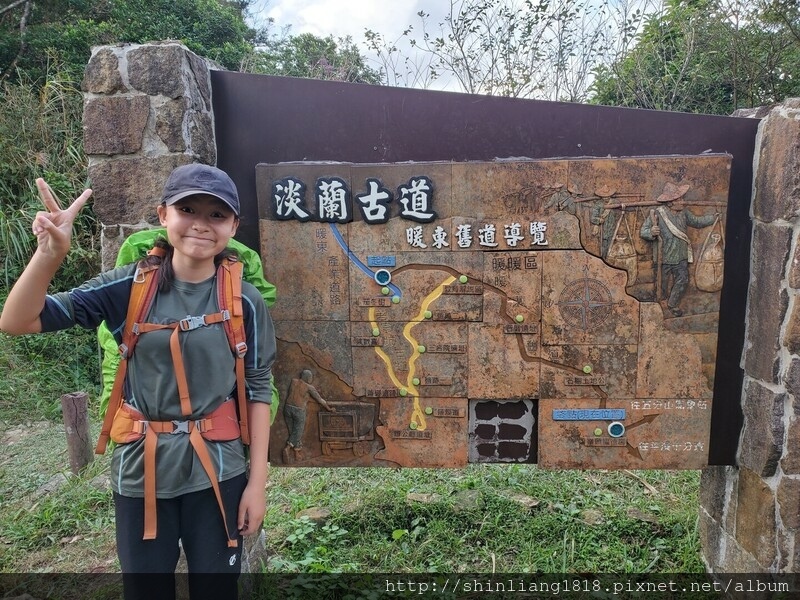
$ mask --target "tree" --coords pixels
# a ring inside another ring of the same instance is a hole
[[[465,92],[583,102],[587,96],[593,70],[608,54],[620,51],[621,45],[638,31],[651,0],[451,0],[449,12],[437,26],[431,26],[428,13],[417,13],[422,27],[419,34],[410,25],[398,40],[389,43],[381,34],[367,30],[366,37],[368,46],[376,56],[386,81],[396,84],[429,86],[441,79],[453,80]],[[409,48],[417,54],[411,59]],[[632,4],[641,8],[632,11]]]
[[[51,56],[57,55],[66,69],[80,74],[87,62],[93,45],[123,42],[139,43],[167,39],[179,40],[197,54],[213,59],[230,69],[237,69],[251,51],[256,32],[245,23],[246,1],[211,0],[52,0],[43,3],[29,0],[15,0],[0,9],[0,77],[14,79],[19,68],[35,79],[42,79]]]
[[[263,41],[247,70],[264,74],[375,84],[381,83],[380,74],[366,64],[364,59],[350,37],[335,39],[331,36],[323,38],[307,33],[294,36],[287,35],[288,31],[284,31],[284,35],[271,37]]]
[[[612,62],[598,67],[592,89],[592,101],[597,103],[676,111],[730,114],[737,108],[769,104],[800,93],[800,39],[796,36],[800,23],[796,6],[782,0],[755,3],[745,0],[671,0],[664,9],[651,15],[632,49]]]

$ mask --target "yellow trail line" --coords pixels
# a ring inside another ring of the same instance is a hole
[[[419,323],[425,320],[424,313],[432,303],[442,295],[445,287],[455,281],[455,276],[449,276],[423,300],[419,312],[416,317],[406,324],[403,330],[403,336],[411,344],[413,351],[408,361],[409,371],[406,384],[402,384],[395,373],[389,356],[379,347],[375,346],[375,351],[387,366],[388,374],[395,385],[399,388],[405,388],[415,401],[411,419],[411,423],[416,423],[416,429],[423,432],[426,428],[426,421],[424,412],[421,407],[419,400],[419,391],[413,383],[415,371],[414,365],[420,354],[417,340],[411,336],[411,329]],[[375,307],[370,307],[368,313],[371,329],[380,329],[375,319]]]

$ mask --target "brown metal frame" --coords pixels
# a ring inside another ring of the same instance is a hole
[[[749,272],[751,225],[749,213],[757,120],[494,97],[216,71],[211,74],[219,166],[229,172],[239,188],[244,215],[238,238],[254,248],[259,248],[255,174],[255,164],[295,161],[340,161],[362,163],[385,163],[409,161],[466,161],[513,157],[539,158],[671,155],[727,152],[733,156],[726,233],[725,282],[721,298],[720,323],[709,455],[709,465],[734,464],[743,419],[740,404],[743,375],[739,365],[743,345],[745,309]]]

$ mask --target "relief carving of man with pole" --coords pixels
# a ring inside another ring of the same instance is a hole
[[[689,283],[689,263],[694,262],[691,242],[687,234],[688,227],[701,228],[713,225],[720,215],[714,214],[698,216],[691,212],[685,206],[672,204],[681,201],[690,188],[689,184],[676,184],[668,182],[656,200],[661,205],[655,209],[651,209],[641,228],[640,234],[642,238],[654,242],[654,263],[656,271],[656,296],[658,300],[667,300],[667,307],[672,315],[678,317],[684,315],[680,304]]]

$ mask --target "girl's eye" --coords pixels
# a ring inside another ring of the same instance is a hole
[[[193,211],[193,209],[189,206],[185,205],[178,208],[179,211],[186,213],[192,213]]]

